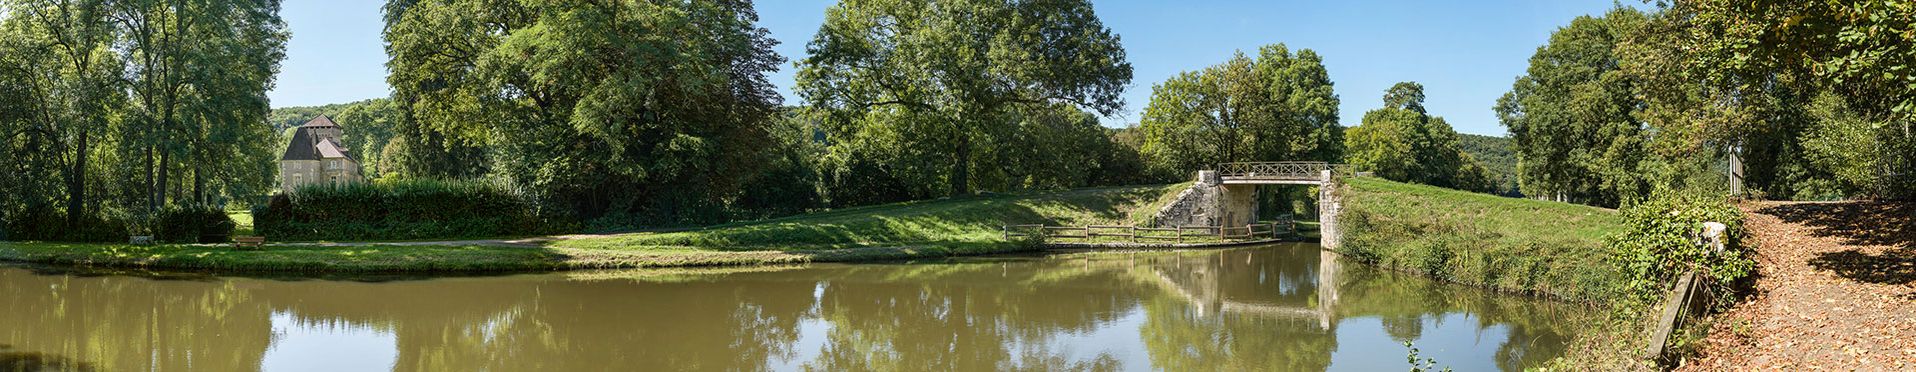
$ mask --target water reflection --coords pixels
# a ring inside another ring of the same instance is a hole
[[[1284,245],[1244,250],[969,260],[931,264],[821,265],[811,267],[575,273],[379,282],[229,278],[181,280],[37,273],[19,268],[0,268],[0,342],[27,353],[109,370],[246,370],[356,363],[328,369],[456,370],[758,370],[762,369],[869,370],[1213,370],[1217,369],[1298,370],[1402,368],[1402,340],[1412,340],[1444,364],[1464,370],[1519,369],[1560,354],[1570,327],[1561,320],[1581,314],[1579,308],[1538,300],[1498,295],[1347,264],[1311,246]]]

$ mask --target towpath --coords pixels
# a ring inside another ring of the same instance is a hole
[[[1748,226],[1759,267],[1754,294],[1719,319],[1702,345],[1701,356],[1679,369],[1683,370],[1916,370],[1916,203],[1852,202],[1811,203],[1797,202],[1756,202],[1739,206],[1749,215]]]

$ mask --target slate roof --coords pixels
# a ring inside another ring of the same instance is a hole
[[[330,118],[321,115],[296,128],[280,160],[318,160],[332,158],[343,158],[356,162],[346,147],[332,139],[324,139],[316,138],[312,131],[314,129],[339,127]]]
[[[299,126],[300,128],[319,127],[337,127],[340,125],[337,124],[328,117],[322,114]]]

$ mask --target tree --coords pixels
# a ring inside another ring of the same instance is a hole
[[[1841,194],[1905,198],[1916,197],[1916,148],[1916,75],[1916,31],[1916,6],[1905,2],[1826,2],[1705,0],[1670,3],[1626,44],[1626,67],[1647,81],[1643,95],[1649,100],[1644,116],[1668,141],[1662,153],[1686,153],[1732,146],[1740,148],[1750,173],[1747,183],[1772,195],[1808,197],[1823,194],[1819,189],[1831,185],[1842,186]],[[1858,125],[1869,128],[1873,156],[1847,156],[1843,158],[1868,164],[1834,164],[1826,148],[1807,148],[1806,142],[1849,136]],[[1855,185],[1856,169],[1869,169],[1870,180]]]
[[[0,154],[12,170],[0,182],[9,191],[19,190],[18,202],[0,202],[8,224],[23,224],[35,230],[23,235],[39,239],[98,239],[124,232],[124,211],[138,206],[149,212],[172,203],[212,205],[217,197],[242,197],[263,192],[272,176],[270,157],[262,154],[271,136],[262,125],[267,107],[265,95],[282,56],[286,33],[277,15],[279,2],[196,0],[0,0],[0,35],[0,87],[10,98],[0,103]],[[65,222],[49,223],[42,218],[63,213]],[[54,200],[65,202],[64,212],[52,212]],[[94,182],[103,178],[136,182]]]
[[[1255,60],[1240,53],[1225,62],[1199,71],[1183,73],[1155,86],[1141,124],[1143,143],[1140,150],[1154,173],[1162,177],[1185,177],[1184,173],[1226,162],[1290,160],[1337,161],[1343,157],[1343,129],[1338,123],[1338,100],[1320,56],[1307,48],[1294,54],[1282,43],[1261,47]]]
[[[1495,107],[1501,122],[1510,132],[1518,158],[1519,185],[1524,194],[1603,206],[1616,206],[1624,200],[1646,195],[1650,188],[1639,163],[1645,160],[1644,125],[1635,115],[1644,102],[1637,97],[1636,80],[1622,70],[1614,48],[1646,19],[1642,13],[1628,8],[1618,8],[1601,17],[1578,16],[1571,24],[1552,33],[1549,44],[1538,48],[1526,73],[1515,81],[1512,90],[1499,99]]]
[[[835,4],[807,49],[810,56],[798,62],[797,93],[821,114],[834,146],[854,146],[832,150],[836,156],[854,156],[839,164],[861,163],[888,168],[908,183],[941,178],[948,186],[946,195],[968,195],[974,186],[973,169],[990,143],[1017,133],[1020,111],[1068,104],[1102,115],[1112,115],[1123,107],[1119,94],[1133,75],[1117,36],[1100,22],[1087,0],[945,0],[941,1],[853,0]]]
[[[411,147],[450,143],[481,143],[495,173],[584,218],[643,211],[678,222],[713,219],[756,169],[760,150],[772,140],[766,128],[774,119],[780,99],[764,76],[783,61],[769,49],[775,43],[761,27],[749,1],[506,2],[483,0],[389,1],[387,33],[394,97],[417,130],[401,128]]]
[[[1384,107],[1367,112],[1359,126],[1349,130],[1345,139],[1349,162],[1359,170],[1373,172],[1380,177],[1397,181],[1484,192],[1495,191],[1488,172],[1460,147],[1457,133],[1443,118],[1428,115],[1423,108],[1424,91],[1422,85],[1414,82],[1401,82],[1389,89],[1384,96]]]

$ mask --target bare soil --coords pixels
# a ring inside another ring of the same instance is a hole
[[[1753,295],[1717,319],[1697,356],[1678,370],[1916,370],[1916,203],[1854,202],[1750,202],[1740,206],[1749,216],[1746,223],[1759,267]]]

